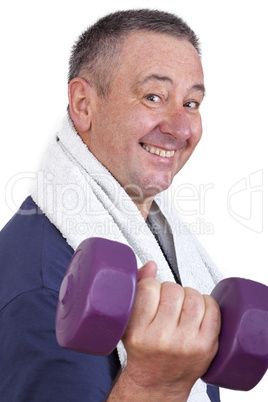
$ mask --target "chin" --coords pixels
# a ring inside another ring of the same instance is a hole
[[[168,178],[161,180],[152,180],[148,182],[150,183],[143,187],[144,189],[144,193],[146,193],[147,198],[152,197],[166,190],[171,186],[173,179],[173,177],[168,177]]]

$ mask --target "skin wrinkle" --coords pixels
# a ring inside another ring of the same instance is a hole
[[[133,92],[138,95],[142,90],[143,86],[144,86],[149,83],[153,84],[159,82],[159,83],[164,82],[166,82],[173,86],[175,85],[171,77],[165,76],[161,76],[157,74],[152,74],[150,75],[145,77],[138,81],[133,88]],[[200,91],[202,94],[202,99],[200,100],[203,100],[205,96],[205,86],[202,84],[195,84],[189,89],[189,93],[191,92]]]
[[[163,76],[156,74],[152,74],[147,77],[145,77],[139,81],[133,89],[134,92],[138,92],[138,88],[148,82],[155,80],[157,81],[170,82],[171,85],[175,85],[174,84],[173,80],[169,77],[167,76]],[[203,94],[203,99],[205,96],[205,86],[201,84],[196,84],[191,88],[193,91],[196,90],[201,91]]]

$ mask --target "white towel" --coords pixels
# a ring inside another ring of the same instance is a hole
[[[53,137],[43,158],[31,194],[33,199],[53,224],[57,227],[71,247],[75,250],[84,239],[96,236],[118,241],[127,244],[134,250],[139,268],[150,260],[155,260],[158,266],[157,278],[160,282],[167,281],[176,281],[156,240],[136,206],[116,180],[102,164],[92,155],[75,130],[67,115],[64,120],[62,129]],[[188,231],[180,230],[182,224],[176,212],[168,200],[165,192],[157,196],[155,200],[170,226],[173,232],[177,261],[181,280],[183,285],[192,287],[203,293],[209,294],[216,284],[222,277],[194,236]],[[209,401],[206,392],[206,385],[199,379],[194,387],[188,400],[201,402]],[[127,358],[122,342],[117,347],[121,365],[125,367]]]

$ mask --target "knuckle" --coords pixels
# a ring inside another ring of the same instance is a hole
[[[204,307],[205,303],[203,297],[197,290],[190,288],[185,288],[185,297],[183,307],[183,312],[189,314],[194,317],[202,314],[203,316],[204,311]]]
[[[188,287],[186,287],[185,290],[185,296],[187,299],[197,303],[202,299],[202,295],[195,289]]]
[[[137,283],[137,290],[134,304],[130,319],[127,327],[128,331],[127,333],[130,337],[134,336],[135,337],[140,335],[140,332],[144,331],[150,324],[154,318],[157,310],[159,300],[160,290],[160,283],[153,278],[145,278]]]
[[[157,294],[159,294],[161,284],[154,278],[144,278],[138,282],[137,288],[137,292],[140,293],[141,293],[148,297],[153,297]]]
[[[122,338],[123,341],[125,346],[127,346],[127,348],[136,349],[140,349],[141,347],[144,343],[141,337],[141,334],[139,330],[136,329],[138,328],[128,327],[127,328]]]
[[[215,317],[215,319],[220,320],[221,316],[221,314],[219,306],[217,302],[213,299],[213,301],[210,306],[210,312],[213,317]]]
[[[171,282],[164,282],[163,284],[162,282],[161,288],[162,294],[163,294],[168,298],[169,298],[173,301],[180,300],[184,298],[184,292],[183,288],[179,285],[175,283]]]
[[[214,298],[210,296],[204,295],[204,298],[206,306],[206,310],[207,314],[209,314],[211,321],[217,323],[219,326],[221,319],[221,315],[220,308],[218,304]]]
[[[162,312],[166,313],[166,317],[170,317],[171,319],[175,319],[180,311],[182,306],[184,297],[184,293],[183,288],[179,285],[175,283],[171,282],[165,282],[161,284],[161,290],[159,307],[160,307]]]
[[[214,357],[216,353],[218,348],[220,328],[221,328],[220,309],[216,301],[212,297],[208,296],[204,296],[206,304],[206,309],[205,316],[204,320],[202,324],[201,335],[202,342],[201,344],[203,348],[205,353],[207,353],[208,357]]]
[[[194,356],[197,358],[202,359],[206,359],[211,360],[211,356],[213,355],[214,356],[217,349],[218,345],[217,341],[213,341],[213,342],[207,338],[199,336],[198,337],[191,339],[190,339],[181,345],[181,349],[182,349],[185,356]]]
[[[163,329],[157,333],[154,340],[155,348],[157,351],[157,353],[167,355],[171,353],[172,347],[170,340],[170,338],[165,331],[165,329]]]

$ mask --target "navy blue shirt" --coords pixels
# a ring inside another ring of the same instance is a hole
[[[61,348],[57,342],[55,332],[55,320],[59,289],[70,260],[73,254],[73,250],[55,227],[37,207],[29,196],[22,205],[19,211],[0,232],[0,367],[0,392],[1,402],[46,402],[100,402],[104,401],[120,369],[120,365],[116,350],[110,356],[96,356],[84,354]],[[208,386],[208,393],[212,402],[219,402],[218,388]]]

